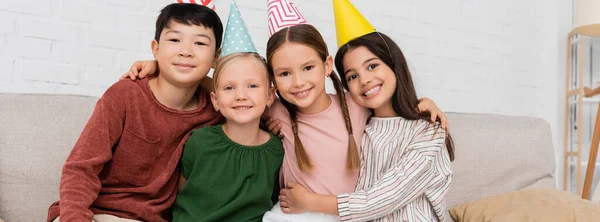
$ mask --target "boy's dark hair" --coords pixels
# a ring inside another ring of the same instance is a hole
[[[182,3],[172,3],[162,9],[160,14],[157,19],[156,23],[155,38],[157,42],[160,40],[160,35],[163,29],[167,28],[170,22],[173,21],[181,24],[203,26],[212,29],[215,37],[215,41],[216,45],[215,50],[219,49],[222,41],[223,27],[222,23],[216,12],[209,8],[198,4]]]

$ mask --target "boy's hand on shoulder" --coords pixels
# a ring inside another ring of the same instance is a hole
[[[131,66],[129,71],[124,73],[120,78],[120,80],[125,80],[123,79],[129,78],[132,80],[134,80],[138,78],[142,79],[149,75],[153,75],[157,72],[158,65],[156,60],[147,60],[145,61],[135,61]]]

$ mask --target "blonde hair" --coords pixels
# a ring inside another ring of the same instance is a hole
[[[268,73],[268,69],[266,60],[258,54],[253,52],[240,52],[236,53],[233,53],[225,56],[218,59],[216,66],[213,73],[213,90],[216,94],[218,81],[220,75],[227,66],[239,60],[246,58],[252,58],[258,61],[265,69],[267,77],[267,87],[271,88],[273,80],[272,77]],[[259,128],[263,130],[268,132],[269,130],[267,126],[266,122],[269,117],[269,110],[267,105],[263,114],[260,121]]]
[[[236,53],[233,53],[225,56],[218,59],[215,69],[213,73],[213,85],[215,92],[217,88],[218,78],[219,76],[228,65],[234,62],[244,58],[253,58],[257,60],[264,66],[265,70],[267,70],[267,65],[266,61],[263,57],[256,53],[252,52],[240,52]],[[271,75],[267,75],[267,78],[269,86],[271,85],[272,81]]]

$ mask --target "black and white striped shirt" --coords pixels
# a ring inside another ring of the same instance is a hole
[[[338,210],[342,221],[444,221],[446,214],[445,195],[452,182],[451,162],[445,146],[445,131],[439,127],[425,120],[408,120],[401,117],[385,118],[372,117],[366,128],[362,143],[361,164],[358,182],[355,193],[338,195]]]

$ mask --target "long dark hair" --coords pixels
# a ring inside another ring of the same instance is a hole
[[[341,47],[338,51],[335,57],[335,63],[338,73],[344,73],[344,69],[343,58],[348,51],[357,47],[364,46],[393,70],[396,78],[396,89],[392,97],[392,106],[395,113],[401,117],[412,120],[422,119],[425,120],[430,120],[430,113],[419,113],[416,109],[419,102],[410,72],[404,56],[401,50],[395,42],[385,34],[377,32],[373,32],[350,41]],[[454,146],[452,136],[447,132],[445,143],[451,160],[454,160]],[[346,79],[342,77],[341,80],[342,84],[346,90],[349,90]],[[436,124],[438,128],[441,124]],[[436,122],[441,121],[437,118]]]
[[[310,25],[306,24],[302,24],[285,28],[272,35],[268,41],[267,46],[267,55],[268,69],[272,79],[276,82],[271,62],[275,51],[288,42],[301,44],[309,47],[315,50],[324,63],[329,55],[326,44],[317,29]],[[351,170],[360,168],[360,159],[356,143],[353,136],[353,131],[348,109],[343,88],[340,80],[333,71],[330,76],[337,94],[342,110],[349,139],[347,159],[347,168]],[[303,171],[308,172],[312,167],[311,162],[298,135],[297,114],[297,109],[295,105],[290,103],[283,98],[277,90],[280,100],[287,109],[290,115],[294,137],[294,141],[295,151],[299,168]]]

